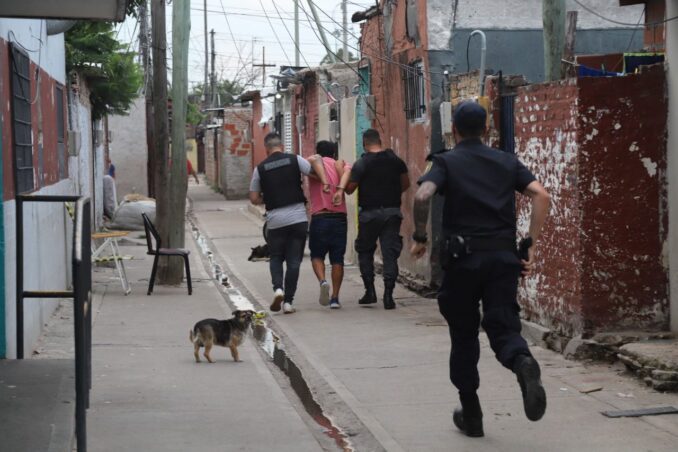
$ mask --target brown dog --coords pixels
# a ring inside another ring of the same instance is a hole
[[[210,363],[214,362],[210,356],[210,352],[213,345],[225,346],[229,348],[234,361],[240,362],[237,347],[244,342],[247,331],[250,327],[255,312],[250,310],[237,310],[233,312],[234,317],[228,320],[206,319],[199,321],[190,332],[189,338],[194,346],[194,354],[196,362],[200,362],[199,353],[200,348],[205,347],[204,356]]]

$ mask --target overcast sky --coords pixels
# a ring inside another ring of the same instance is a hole
[[[294,0],[207,0],[207,12],[208,30],[215,29],[215,66],[218,77],[231,78],[238,74],[253,74],[252,62],[260,65],[262,58],[262,50],[265,46],[267,64],[277,64],[267,69],[267,86],[272,83],[268,75],[279,72],[279,65],[294,65],[295,47],[290,36],[294,36]],[[204,0],[191,0],[191,29],[189,47],[189,86],[203,82],[205,58]],[[314,32],[304,11],[311,17],[308,0],[300,0],[300,36],[301,66],[316,66],[327,53]],[[330,33],[341,30],[342,12],[340,0],[312,0],[317,7],[319,18],[332,47],[341,48],[341,38],[336,38]],[[349,22],[353,12],[366,9],[374,4],[374,0],[351,0],[347,4],[349,29],[355,37],[349,33],[349,51],[356,54],[359,25]],[[120,28],[119,39],[126,42],[133,41],[132,48],[138,49],[138,26],[134,19],[128,19]],[[167,12],[168,45],[171,46],[171,17],[172,5],[168,4]],[[257,87],[261,87],[261,77],[255,81]],[[171,48],[167,55],[171,60]]]

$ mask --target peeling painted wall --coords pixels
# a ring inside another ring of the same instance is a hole
[[[638,328],[663,329],[668,326],[668,269],[664,250],[667,237],[666,152],[666,120],[665,77],[660,65],[642,74],[617,78],[585,78],[519,88],[516,103],[516,152],[552,194],[552,207],[537,254],[539,272],[527,278],[520,290],[521,301],[527,317],[567,335],[586,334],[601,330]],[[525,235],[529,222],[527,202],[518,204],[518,230]]]
[[[669,224],[669,237],[668,241],[670,274],[670,289],[671,305],[670,314],[672,331],[678,332],[678,126],[678,21],[673,21],[668,23],[666,28],[668,75],[669,118],[668,139],[668,198],[670,219]],[[673,17],[678,16],[678,0],[667,0],[667,17]]]
[[[252,160],[252,143],[245,139],[245,130],[249,129],[252,118],[252,109],[248,107],[227,107],[224,112],[223,141],[223,148],[220,160],[220,188],[227,199],[246,199],[249,192],[249,184],[251,176]]]

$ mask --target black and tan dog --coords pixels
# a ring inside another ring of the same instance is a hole
[[[234,361],[240,362],[237,347],[244,342],[247,332],[252,322],[255,312],[251,310],[237,310],[233,312],[234,317],[226,320],[206,319],[197,322],[191,331],[189,337],[194,346],[194,354],[196,362],[200,362],[199,353],[200,348],[205,347],[204,356],[210,363],[214,362],[210,355],[213,345],[217,345],[229,348]]]

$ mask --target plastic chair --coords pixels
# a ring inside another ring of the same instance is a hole
[[[157,270],[158,261],[160,256],[177,256],[182,257],[184,261],[188,288],[188,294],[192,296],[192,286],[189,261],[189,257],[190,251],[186,249],[176,248],[162,248],[161,239],[155,227],[145,213],[142,213],[145,228],[147,245],[148,249],[147,254],[155,256],[147,294],[149,296],[153,292],[154,282]],[[155,241],[156,247],[153,246],[153,238]]]

